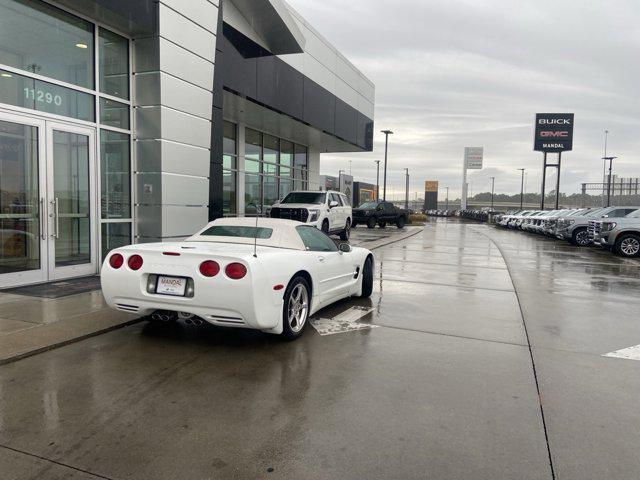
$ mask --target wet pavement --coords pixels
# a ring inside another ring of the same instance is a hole
[[[343,479],[545,479],[638,478],[640,459],[636,453],[640,434],[640,361],[601,357],[611,351],[640,344],[639,262],[621,259],[593,249],[580,250],[560,242],[476,224],[443,219],[428,224],[422,233],[376,250],[376,281],[372,299],[343,301],[318,313],[313,320],[354,319],[360,330],[322,335],[311,325],[300,340],[289,344],[262,333],[202,326],[137,324],[0,367],[0,470],[6,478],[67,479],[226,479],[230,478]],[[371,236],[385,237],[388,231],[357,229],[353,244]]]

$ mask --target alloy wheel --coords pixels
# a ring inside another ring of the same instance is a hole
[[[291,329],[294,333],[300,332],[304,326],[307,319],[309,302],[308,301],[308,294],[307,290],[303,284],[298,284],[292,290],[289,298],[288,309],[288,322]]]
[[[583,246],[588,244],[589,242],[589,236],[587,231],[585,230],[584,230],[579,232],[576,236],[576,241],[579,245]]]
[[[625,256],[633,256],[637,255],[640,251],[640,241],[636,238],[630,237],[623,240],[620,245],[620,249]]]

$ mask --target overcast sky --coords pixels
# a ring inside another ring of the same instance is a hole
[[[424,179],[439,179],[441,187],[451,186],[453,196],[459,195],[464,146],[485,146],[485,169],[471,173],[471,193],[490,190],[490,176],[496,176],[496,192],[515,193],[520,191],[520,173],[516,168],[528,168],[527,191],[540,191],[542,154],[532,151],[535,112],[576,112],[574,150],[564,154],[561,191],[578,192],[582,182],[601,182],[604,130],[609,129],[609,154],[621,157],[614,162],[614,172],[624,176],[640,176],[640,3],[636,0],[531,0],[527,1],[465,0],[288,0],[302,15],[376,84],[376,99],[374,151],[370,153],[322,156],[321,174],[335,174],[351,164],[355,180],[375,181],[375,160],[384,158],[384,136],[378,131],[389,128],[396,133],[390,137],[389,184],[397,192],[404,191],[403,167],[411,169],[411,192],[422,191]],[[549,169],[552,184],[556,179]]]

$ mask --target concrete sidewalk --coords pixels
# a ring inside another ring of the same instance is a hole
[[[100,289],[90,292],[77,294],[54,299],[22,295],[0,291],[0,364],[12,361],[55,348],[140,321],[139,316],[113,310],[106,306]],[[352,244],[374,249],[410,237],[422,231],[422,227],[408,226],[401,230],[394,228],[368,230],[364,228],[353,231]]]

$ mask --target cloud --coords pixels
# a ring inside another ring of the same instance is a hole
[[[635,0],[619,0],[615,4],[574,0],[515,0],[511,2],[459,0],[396,0],[392,3],[380,0],[288,0],[306,19],[376,84],[376,132],[387,127],[396,133],[390,137],[389,164],[389,185],[399,192],[404,190],[403,168],[410,168],[412,191],[421,191],[425,179],[438,179],[441,186],[451,186],[451,196],[459,195],[464,146],[485,146],[485,170],[472,172],[473,192],[490,190],[490,176],[496,176],[496,192],[513,193],[520,191],[520,168],[527,168],[528,191],[539,189],[542,155],[532,151],[534,114],[542,111],[576,112],[574,150],[563,155],[561,190],[571,193],[579,191],[581,183],[602,181],[603,130],[610,129],[610,153],[619,156],[614,168],[620,176],[640,176],[640,86],[640,65],[635,61],[640,43],[640,11]],[[384,135],[376,133],[373,153],[322,155],[321,173],[332,174],[351,165],[356,180],[375,181],[375,161],[384,157]],[[554,174],[549,170],[549,181],[555,186]]]

